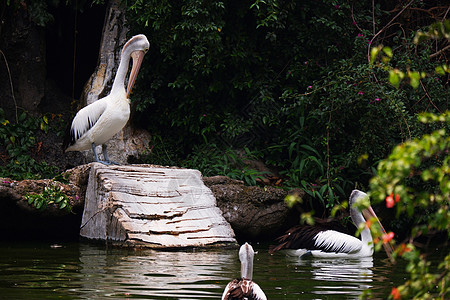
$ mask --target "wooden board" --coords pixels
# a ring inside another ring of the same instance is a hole
[[[204,185],[201,174],[198,170],[137,165],[119,166],[108,166],[98,163],[92,163],[86,195],[85,204],[80,232],[81,237],[102,240],[125,246],[156,248],[211,247],[227,245],[232,246],[237,245],[234,233],[230,225],[224,218],[210,189]]]

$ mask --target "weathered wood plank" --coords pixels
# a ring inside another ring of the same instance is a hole
[[[226,244],[232,246],[237,245],[232,228],[224,218],[210,189],[205,186],[202,180],[201,174],[198,170],[174,168],[168,168],[156,166],[107,166],[97,163],[92,163],[86,196],[80,235],[86,238],[103,240],[126,246],[157,248],[200,247],[209,247]]]

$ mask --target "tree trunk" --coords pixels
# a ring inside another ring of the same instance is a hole
[[[85,238],[101,240],[122,246],[153,248],[217,247],[229,246],[233,247],[237,245],[233,230],[222,215],[211,190],[204,185],[201,174],[198,170],[153,166],[149,165],[117,166],[105,166],[95,162],[91,167],[87,189],[80,233]]]

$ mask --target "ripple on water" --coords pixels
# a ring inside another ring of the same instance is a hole
[[[111,248],[84,243],[74,243],[55,248],[45,244],[24,244],[20,245],[0,244],[0,295],[6,299],[64,298],[69,299],[139,298],[144,299],[219,299],[227,283],[240,275],[240,266],[237,249],[220,249],[205,251],[155,251],[151,250],[135,251]],[[404,278],[404,264],[391,265],[382,253],[377,253],[374,258],[356,259],[321,259],[310,257],[303,259],[287,255],[283,251],[269,256],[267,246],[254,245],[255,250],[259,250],[254,262],[254,281],[258,283],[270,299],[348,299],[356,298],[365,290],[372,288],[374,297],[382,298],[388,294],[392,286]]]

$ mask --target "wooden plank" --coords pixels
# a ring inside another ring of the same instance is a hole
[[[204,185],[201,174],[198,170],[175,168],[168,168],[157,166],[107,166],[97,163],[92,163],[80,232],[81,237],[103,240],[124,246],[156,248],[212,247],[220,245],[237,246],[232,228],[224,218],[210,189]]]

